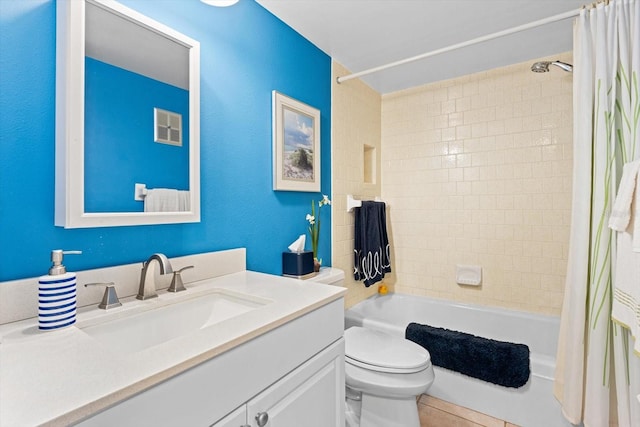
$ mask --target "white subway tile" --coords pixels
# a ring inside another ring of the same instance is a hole
[[[571,77],[560,74],[536,76],[528,71],[528,64],[519,64],[382,97],[382,191],[386,199],[395,201],[388,213],[393,236],[396,290],[552,314],[559,314],[564,285],[571,205],[572,131],[572,96]],[[473,292],[455,285],[453,265],[460,263],[483,263],[486,278],[482,288]],[[359,156],[362,145],[352,144],[357,149],[346,156]],[[333,145],[350,143],[334,137]],[[365,116],[357,118],[364,127]],[[570,62],[570,55],[560,56]],[[349,234],[341,228],[338,234]]]

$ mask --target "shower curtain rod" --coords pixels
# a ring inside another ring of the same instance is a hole
[[[547,24],[571,18],[579,15],[581,9],[574,10],[552,16],[511,28],[483,36],[435,50],[395,62],[339,77],[337,77],[337,83],[342,83],[349,80],[373,73],[433,56],[486,41],[516,33]]]

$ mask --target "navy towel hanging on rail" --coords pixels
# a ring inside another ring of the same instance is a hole
[[[354,258],[354,278],[358,281],[363,281],[366,287],[382,280],[387,272],[391,272],[390,261],[390,250],[386,226],[386,207],[384,202],[362,201],[361,207],[355,209]]]

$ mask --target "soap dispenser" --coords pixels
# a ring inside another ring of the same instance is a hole
[[[62,263],[64,254],[81,254],[81,251],[64,251],[59,249],[51,251],[51,260],[53,264],[49,270],[49,274],[39,277],[38,304],[38,320],[39,330],[48,331],[59,329],[74,324],[76,320],[76,273],[66,272],[66,268]]]

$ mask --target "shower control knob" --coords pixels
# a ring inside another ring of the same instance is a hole
[[[258,427],[265,427],[268,422],[269,417],[267,412],[259,412],[256,416],[255,418],[258,425]]]

